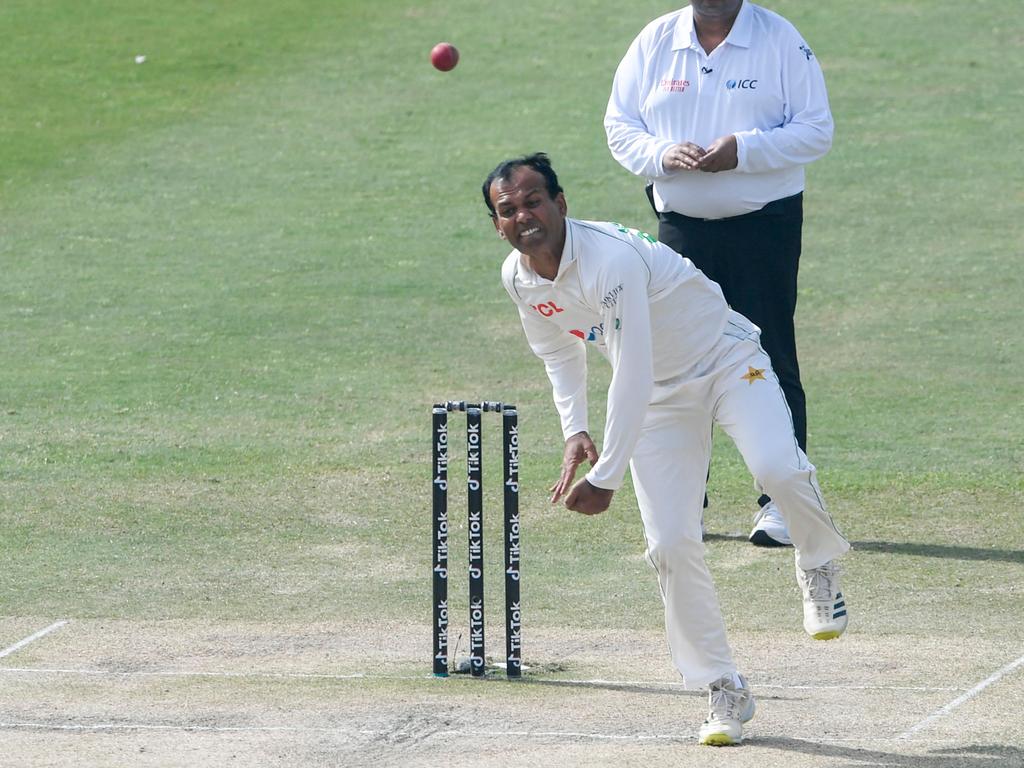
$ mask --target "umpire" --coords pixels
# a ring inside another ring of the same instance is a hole
[[[743,0],[693,0],[691,5],[650,22],[631,44],[616,72],[604,122],[611,154],[627,170],[648,180],[647,194],[659,218],[659,239],[694,262],[707,276],[719,284],[729,304],[760,327],[762,345],[769,354],[791,412],[798,444],[806,452],[806,409],[797,356],[794,325],[803,215],[804,166],[824,155],[832,144],[833,126],[823,73],[812,51],[794,26],[777,14]],[[765,547],[792,544],[786,526],[771,499],[762,495],[750,540]]]

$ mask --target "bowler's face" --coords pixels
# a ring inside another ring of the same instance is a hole
[[[567,210],[564,194],[559,193],[553,198],[549,195],[544,177],[532,168],[525,166],[515,169],[508,180],[498,179],[493,181],[489,192],[491,201],[495,209],[494,223],[499,235],[522,253],[532,255],[555,250],[561,247],[564,229],[564,220]]]

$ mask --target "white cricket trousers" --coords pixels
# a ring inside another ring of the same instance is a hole
[[[757,328],[735,314],[721,342],[702,362],[700,369],[657,385],[630,466],[647,542],[647,559],[657,573],[665,608],[666,631],[672,658],[687,688],[700,688],[736,670],[713,581],[705,561],[701,519],[712,441],[712,424],[717,423],[733,440],[755,480],[756,488],[776,501],[794,543],[798,565],[805,569],[818,567],[850,549],[827,512],[816,479],[815,469],[797,444],[788,407],[767,355],[759,345]]]

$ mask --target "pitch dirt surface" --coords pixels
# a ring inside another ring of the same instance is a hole
[[[525,657],[528,669],[521,683],[508,683],[499,671],[482,680],[430,677],[428,626],[379,626],[141,623],[20,618],[0,621],[0,766],[505,766],[685,765],[772,768],[888,766],[903,768],[1018,768],[1024,764],[1024,725],[1009,713],[1024,711],[1024,662],[1019,639],[908,641],[902,636],[863,637],[852,631],[838,642],[816,643],[801,635],[733,634],[739,664],[751,680],[760,705],[741,748],[717,749],[697,746],[694,734],[705,713],[705,695],[684,690],[675,678],[660,633],[529,631]]]

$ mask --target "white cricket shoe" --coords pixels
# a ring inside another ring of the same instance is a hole
[[[744,676],[739,676],[741,684],[738,688],[735,684],[732,675],[727,675],[709,685],[709,714],[699,730],[699,743],[703,745],[720,746],[736,745],[742,742],[742,725],[753,717],[755,710],[755,701]]]
[[[750,542],[757,546],[768,547],[787,547],[793,545],[785,522],[777,506],[774,501],[769,501],[759,509],[754,518],[754,526],[748,538]]]
[[[814,640],[829,640],[837,638],[845,631],[848,621],[846,606],[839,582],[840,566],[834,561],[829,561],[820,567],[805,571],[796,565],[796,575],[803,594],[804,628]]]

